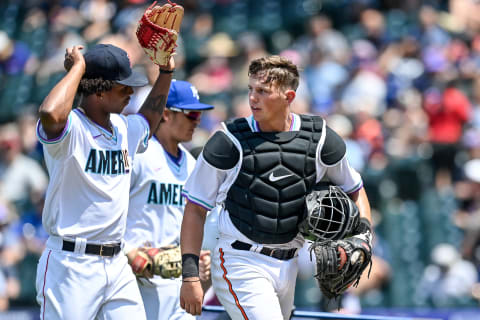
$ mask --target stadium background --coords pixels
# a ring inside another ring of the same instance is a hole
[[[410,0],[184,0],[185,14],[176,60],[175,78],[188,80],[195,84],[203,101],[217,106],[214,111],[206,113],[190,147],[201,146],[222,120],[248,114],[246,67],[251,59],[268,54],[284,54],[300,66],[303,75],[293,111],[322,115],[347,142],[350,162],[361,173],[372,204],[376,235],[375,255],[379,260],[376,277],[342,301],[343,311],[354,314],[408,315],[449,319],[478,319],[480,251],[478,245],[480,226],[480,111],[480,2],[473,0],[428,1]],[[1,0],[0,5],[0,267],[0,319],[29,317],[36,312],[35,285],[36,264],[47,236],[41,226],[41,211],[46,184],[41,148],[35,138],[36,111],[43,98],[62,76],[65,48],[76,44],[113,43],[127,50],[135,68],[151,76],[156,72],[137,44],[134,34],[136,23],[150,1],[140,0]],[[311,278],[311,265],[304,258],[297,285],[295,304],[299,309],[323,311],[337,308],[326,304]],[[145,90],[138,90],[130,103],[138,103],[145,95]]]

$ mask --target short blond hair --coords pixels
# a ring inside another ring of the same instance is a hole
[[[280,87],[295,90],[298,88],[299,82],[299,72],[296,65],[286,58],[276,55],[259,58],[252,61],[249,66],[248,75],[249,76],[257,78],[262,78],[262,83],[274,83]]]

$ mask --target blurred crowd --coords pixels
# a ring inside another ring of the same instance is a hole
[[[370,279],[362,279],[359,287],[349,292],[342,301],[342,311],[356,312],[369,307],[461,307],[478,305],[480,298],[480,17],[480,1],[468,0],[396,1],[392,0],[179,0],[186,10],[177,49],[175,78],[188,80],[196,86],[203,102],[215,105],[215,109],[205,114],[188,148],[200,147],[223,120],[250,114],[247,96],[247,66],[252,59],[270,54],[280,54],[294,61],[301,69],[301,81],[293,107],[293,112],[319,114],[346,140],[349,161],[362,175],[372,205],[375,228],[375,260]],[[42,150],[35,136],[38,106],[49,91],[64,73],[63,64],[65,48],[79,43],[87,47],[98,42],[116,44],[127,51],[134,67],[155,80],[158,70],[145,56],[135,37],[136,23],[151,2],[144,0],[3,0],[0,7],[0,311],[16,306],[35,306],[34,282],[37,260],[47,236],[41,225],[41,211],[48,180],[43,162]],[[298,307],[311,306],[327,309],[311,276],[311,266],[307,253],[298,283],[295,303]],[[131,107],[142,102],[148,92],[149,87],[138,89],[130,101]]]

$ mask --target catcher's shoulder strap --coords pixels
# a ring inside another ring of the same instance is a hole
[[[334,165],[343,159],[346,153],[346,145],[343,139],[333,130],[330,127],[326,126],[324,142],[321,151],[321,155],[320,155],[322,163],[326,165],[330,166]]]
[[[223,170],[227,170],[232,168],[238,163],[240,155],[239,151],[232,141],[225,133],[221,131],[217,131],[207,142],[203,149],[203,156],[206,161],[211,165],[216,168]]]

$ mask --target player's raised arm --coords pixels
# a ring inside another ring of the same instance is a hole
[[[60,135],[66,124],[70,112],[72,108],[77,89],[81,79],[86,69],[86,64],[83,55],[80,51],[84,46],[76,46],[66,49],[65,60],[64,65],[68,72],[60,82],[52,89],[39,108],[39,115],[43,128],[49,139],[52,139]]]
[[[139,112],[144,115],[149,123],[150,129],[150,136],[156,131],[166,104],[170,85],[175,65],[173,58],[176,46],[176,42],[179,32],[184,13],[183,7],[170,2],[159,7],[158,5],[148,8],[140,19],[136,34],[140,45],[151,60],[160,67],[160,73],[150,93],[141,108]]]
[[[207,210],[199,205],[189,201],[186,205],[181,230],[181,238],[180,238],[182,254],[182,285],[180,293],[180,305],[184,310],[193,315],[201,315],[204,293],[200,282],[199,259]]]
[[[145,117],[149,123],[150,129],[150,136],[155,133],[163,113],[166,104],[175,64],[172,56],[170,59],[169,65],[164,67],[160,67],[160,72],[158,77],[153,86],[151,91],[144,102],[139,112],[140,113],[145,116]]]

